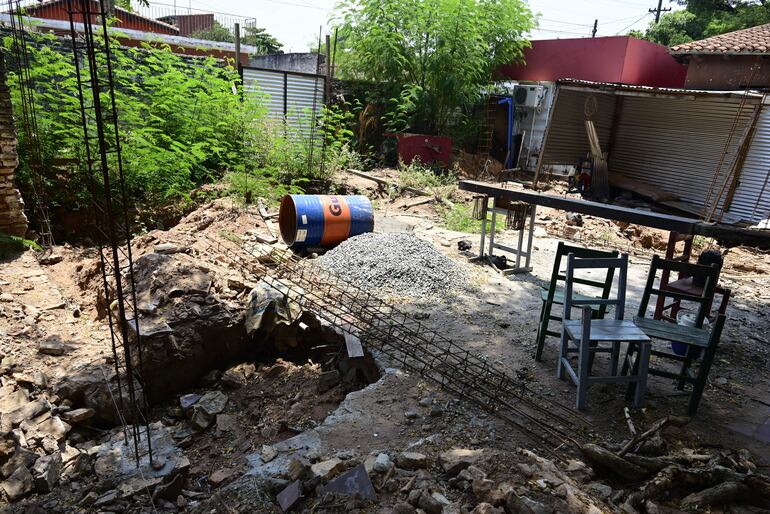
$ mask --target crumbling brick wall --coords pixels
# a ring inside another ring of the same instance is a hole
[[[23,236],[27,232],[28,222],[24,212],[24,204],[20,192],[14,187],[14,176],[18,163],[17,142],[12,113],[12,108],[9,88],[6,83],[6,70],[4,56],[0,51],[0,232],[10,235]]]

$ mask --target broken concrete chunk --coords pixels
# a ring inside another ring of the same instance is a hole
[[[177,253],[181,251],[180,247],[172,243],[161,243],[154,245],[153,249],[155,253],[162,254],[172,254]]]
[[[61,414],[62,418],[69,423],[81,423],[94,417],[95,415],[95,410],[90,408],[78,408]]]
[[[375,491],[363,464],[359,465],[331,480],[319,491],[322,498],[326,493],[339,493],[367,500],[374,500],[376,497]]]
[[[110,504],[115,501],[118,497],[118,491],[113,489],[108,491],[103,494],[92,504],[94,508],[101,507]]]
[[[60,474],[62,467],[62,454],[57,451],[51,454],[43,456],[37,459],[32,469],[37,492],[42,493],[47,493],[53,491],[59,480]]]
[[[277,450],[273,446],[269,445],[263,445],[261,451],[261,458],[263,463],[269,462],[275,458],[278,454]]]
[[[235,476],[235,472],[233,470],[224,468],[216,471],[211,474],[208,479],[208,483],[213,487],[218,487],[222,485],[231,479]]]
[[[429,491],[423,490],[419,497],[417,506],[428,514],[441,514],[443,509],[443,505],[439,501],[432,497]]]
[[[221,381],[223,386],[233,389],[237,389],[246,385],[246,380],[241,371],[235,368],[231,368],[226,371],[222,374]]]
[[[316,463],[311,466],[311,472],[314,477],[318,477],[323,481],[329,480],[344,470],[344,462],[337,458],[334,458]]]
[[[335,386],[340,382],[341,378],[340,374],[338,370],[330,370],[332,371],[322,372],[319,376],[319,380],[317,390],[320,393],[325,392],[329,390]]]
[[[24,466],[20,466],[10,475],[11,476],[0,485],[11,502],[19,500],[32,491],[33,485],[33,478],[28,469]]]
[[[391,465],[391,461],[388,455],[384,453],[379,453],[377,456],[373,465],[373,470],[379,473],[384,473],[389,469]]]
[[[408,470],[414,470],[427,468],[429,464],[429,461],[426,455],[414,452],[403,452],[396,457],[396,464],[401,468]]]
[[[29,402],[29,395],[27,391],[21,388],[15,391],[10,391],[10,387],[7,386],[0,389],[0,414],[7,414],[23,406]]]
[[[293,480],[298,480],[304,476],[309,466],[303,459],[297,457],[293,457],[289,463],[288,469],[288,473],[289,477]]]
[[[38,345],[38,352],[44,354],[54,356],[62,356],[65,352],[65,346],[60,342],[54,339],[46,339],[48,340],[41,341]]]
[[[302,496],[302,484],[300,480],[296,480],[290,484],[277,495],[278,502],[283,512],[287,512],[297,505]]]
[[[218,430],[225,432],[230,432],[236,430],[238,423],[237,416],[228,414],[218,414],[216,417],[216,426]]]
[[[3,419],[3,423],[9,422],[14,426],[19,425],[22,421],[38,417],[50,408],[50,404],[46,401],[42,399],[31,401],[22,406],[10,413],[5,417]]]
[[[37,432],[43,436],[48,435],[52,436],[57,442],[62,442],[71,428],[71,426],[64,422],[56,415],[37,425]]]
[[[441,453],[439,456],[439,462],[443,470],[449,475],[454,476],[464,469],[468,468],[469,466],[478,464],[484,454],[483,450],[479,450],[455,448]]]
[[[204,430],[210,426],[214,420],[216,415],[223,411],[229,398],[223,393],[219,391],[215,391],[204,394],[193,407],[193,415],[191,421],[193,428],[197,430]]]
[[[0,468],[0,473],[5,478],[10,476],[20,467],[26,468],[30,467],[34,463],[38,456],[33,452],[24,448],[18,447],[11,458],[4,464]]]

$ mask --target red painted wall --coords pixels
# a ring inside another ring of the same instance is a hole
[[[610,37],[544,40],[533,41],[531,48],[525,50],[524,55],[527,64],[512,64],[501,67],[499,72],[503,77],[515,80],[532,81],[552,81],[569,78],[598,82],[621,83],[660,87],[683,88],[687,69],[678,63],[669,53],[667,47],[626,36]]]
[[[170,35],[178,35],[178,30],[174,28],[147,18],[128,12],[119,11],[115,14],[119,21],[116,27]],[[34,5],[27,7],[27,11],[31,17],[68,21],[69,20],[66,2],[61,1],[48,4]],[[94,13],[99,12],[99,3],[93,0],[91,8]],[[95,13],[92,17],[92,23],[100,23],[98,17]],[[75,21],[82,20],[82,15],[75,15]],[[74,8],[78,10],[79,2],[73,4]]]

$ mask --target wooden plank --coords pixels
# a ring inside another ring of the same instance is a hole
[[[416,194],[420,196],[432,196],[428,194],[428,193],[418,189],[410,187],[403,187],[395,182],[356,170],[352,169],[348,169],[348,173],[352,174],[359,177],[364,178],[382,185],[390,187],[394,187],[398,189],[410,192]]]
[[[648,335],[655,338],[699,346],[704,348],[708,346],[710,331],[705,329],[701,329],[679,325],[665,321],[635,316],[634,323]]]
[[[611,320],[592,320],[590,326],[590,341],[649,341],[649,337],[638,327],[631,320]],[[565,320],[563,325],[573,339],[582,339],[582,328],[581,321],[569,320]]]
[[[275,238],[276,238],[276,232],[275,225],[272,220],[268,219],[264,220],[269,233]]]
[[[611,173],[609,177],[609,182],[611,186],[616,187],[633,192],[640,195],[658,202],[667,201],[674,201],[679,200],[679,196],[656,187],[645,182],[640,181],[615,173]]]
[[[403,206],[401,207],[406,210],[416,206],[434,202],[434,198],[430,197],[432,198],[422,198],[408,203]]]
[[[529,192],[505,189],[491,184],[477,181],[464,180],[458,185],[461,190],[514,200],[526,202],[532,204],[614,220],[627,222],[664,230],[671,230],[686,234],[693,234],[698,221],[693,219],[641,210],[614,205]]]

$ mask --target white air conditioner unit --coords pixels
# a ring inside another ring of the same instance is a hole
[[[543,96],[544,89],[542,85],[523,85],[519,84],[514,87],[513,97],[515,105],[522,107],[534,108],[539,106]]]

